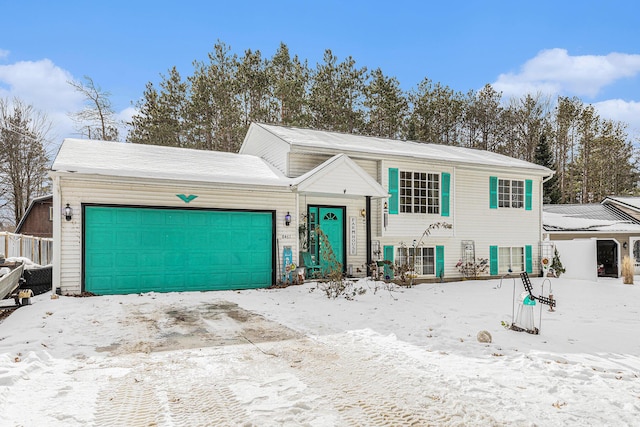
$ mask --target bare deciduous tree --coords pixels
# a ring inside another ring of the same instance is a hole
[[[48,160],[44,146],[51,127],[51,123],[44,114],[37,111],[30,105],[24,103],[18,99],[9,100],[0,98],[0,221],[15,225],[20,221],[33,198],[45,194],[48,190],[48,182],[46,174]]]
[[[88,76],[84,76],[84,82],[74,81],[68,82],[75,90],[83,95],[85,99],[85,108],[79,112],[73,113],[70,116],[76,123],[78,131],[89,138],[100,139],[108,141],[114,141],[119,139],[118,122],[115,117],[115,113],[112,106],[110,98],[110,92],[104,91]]]

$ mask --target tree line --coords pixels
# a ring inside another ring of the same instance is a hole
[[[540,94],[530,94],[505,100],[491,85],[464,93],[426,78],[413,89],[405,91],[395,77],[385,75],[380,68],[359,67],[351,56],[340,61],[330,50],[326,50],[322,60],[313,67],[293,54],[283,42],[272,57],[264,58],[260,51],[246,50],[242,56],[233,53],[228,45],[218,41],[206,61],[193,61],[193,74],[183,77],[174,66],[161,79],[157,86],[149,81],[137,106],[139,112],[131,121],[127,138],[129,142],[237,152],[251,122],[301,127],[389,138],[459,146],[496,152],[527,161],[540,163],[556,171],[555,177],[545,185],[546,201],[552,203],[585,203],[598,202],[607,195],[633,195],[636,189],[637,173],[633,145],[624,123],[601,118],[593,106],[583,103],[579,98],[559,97],[553,100]]]
[[[506,99],[490,85],[463,93],[425,77],[415,88],[405,91],[395,77],[385,75],[380,68],[359,67],[351,56],[340,61],[329,49],[325,51],[322,60],[313,67],[293,54],[283,42],[272,57],[264,58],[260,51],[246,50],[242,56],[233,53],[225,43],[217,42],[205,61],[193,61],[193,74],[183,77],[174,66],[155,84],[148,82],[136,106],[138,112],[127,126],[127,142],[237,152],[251,122],[257,122],[459,146],[495,152],[546,166],[556,171],[554,178],[545,183],[545,203],[593,203],[611,195],[636,195],[638,173],[633,145],[624,123],[601,118],[594,107],[577,98],[559,97],[555,100],[537,93]],[[45,148],[51,123],[46,116],[18,99],[0,99],[0,223],[17,224],[34,198],[51,191],[46,174],[48,161]],[[68,83],[85,98],[84,110],[69,113],[81,135],[91,139],[118,140],[120,136],[109,94],[85,76],[83,80]]]

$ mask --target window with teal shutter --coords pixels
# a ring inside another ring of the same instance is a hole
[[[498,246],[490,246],[490,275],[494,276],[498,274],[498,270],[499,266],[498,261]]]
[[[390,261],[393,265],[394,259],[394,246],[384,246],[383,249],[383,257],[385,261]],[[384,275],[386,279],[387,275],[390,279],[394,278],[393,270],[390,266],[385,263],[384,270]]]
[[[526,272],[528,273],[532,273],[532,246],[530,245],[526,245],[525,248],[525,264]]]
[[[525,183],[525,210],[532,210],[532,180],[526,180]]]
[[[436,276],[440,278],[444,278],[444,246],[436,246]]]
[[[450,173],[443,172],[441,176],[442,184],[441,193],[442,203],[441,216],[446,217],[450,217]]]
[[[490,176],[490,209],[497,209],[498,205],[498,178],[494,176]]]
[[[389,214],[398,214],[399,206],[398,191],[398,187],[399,183],[398,180],[399,174],[397,168],[389,168],[389,192],[390,196],[388,210],[389,208]]]

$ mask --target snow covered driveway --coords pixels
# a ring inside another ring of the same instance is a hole
[[[512,289],[488,281],[420,286],[390,293],[372,289],[356,301],[330,300],[309,285],[278,290],[138,295],[49,299],[49,295],[37,296],[32,306],[23,307],[0,324],[0,412],[7,425],[92,426],[400,426],[451,425],[634,425],[640,417],[640,359],[637,355],[638,308],[625,302],[638,298],[639,288],[609,284],[602,296],[594,297],[605,285],[578,284],[581,310],[568,304],[573,285],[554,290],[560,301],[559,312],[546,314],[540,337],[505,330],[498,323],[510,312]],[[479,344],[474,337],[478,329],[489,329],[495,341],[491,344]],[[582,332],[580,326],[595,316],[591,305],[599,310],[598,326]],[[605,345],[610,352],[592,350]]]

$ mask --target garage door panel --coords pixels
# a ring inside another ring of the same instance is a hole
[[[85,210],[85,251],[84,282],[86,290],[100,294],[112,294],[157,291],[162,292],[194,290],[244,289],[270,286],[273,275],[273,216],[270,212],[213,211],[87,206]]]
[[[135,210],[130,210],[124,211],[120,210],[115,212],[115,224],[122,226],[130,225],[135,227],[139,222],[138,214]]]

